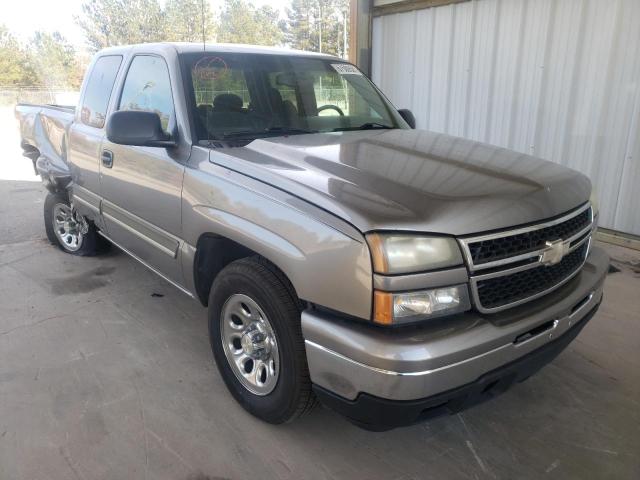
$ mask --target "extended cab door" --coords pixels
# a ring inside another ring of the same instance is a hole
[[[181,214],[181,194],[184,168],[184,163],[188,158],[188,149],[176,147],[166,148],[117,145],[105,139],[102,145],[100,172],[102,198],[102,212],[109,236],[114,242],[172,281],[181,285],[183,281],[178,257],[182,233]],[[163,56],[148,54],[135,54],[131,58],[115,104],[114,110],[140,110],[156,112],[160,117],[163,128],[169,133],[175,123],[174,95],[169,68]]]
[[[80,213],[94,222],[102,230],[106,229],[100,212],[100,184],[99,177],[101,146],[105,133],[104,129],[108,106],[117,75],[123,60],[122,55],[105,55],[96,58],[90,70],[82,92],[79,109],[76,113],[75,121],[70,128],[69,133],[68,159],[73,181],[72,187],[73,203],[75,207]]]

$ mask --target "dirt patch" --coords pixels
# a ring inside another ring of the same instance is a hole
[[[611,261],[612,266],[618,270],[616,271],[622,271],[626,270],[632,272],[636,276],[640,276],[640,260],[623,260],[612,258]]]
[[[114,267],[104,266],[100,266],[91,271],[94,275],[99,276],[104,276],[109,275],[114,272],[116,268]]]
[[[30,192],[41,192],[44,190],[41,188],[19,188],[17,189],[13,189],[9,191],[9,194],[21,193]]]
[[[72,276],[59,279],[55,279],[51,281],[51,292],[55,295],[66,295],[90,292],[105,286],[110,282],[105,278],[115,270],[115,267],[100,266],[92,270]]]

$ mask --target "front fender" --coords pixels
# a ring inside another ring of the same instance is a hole
[[[343,221],[299,199],[256,180],[203,161],[197,169],[186,168],[183,189],[183,228],[186,243],[194,247],[201,235],[208,233],[219,235],[234,241],[267,258],[286,274],[301,299],[350,315],[369,320],[371,315],[372,281],[371,262],[367,245],[362,235]],[[189,259],[191,271],[185,272],[185,278],[193,278],[193,261]]]

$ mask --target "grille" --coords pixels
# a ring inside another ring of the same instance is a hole
[[[480,265],[539,250],[545,247],[545,242],[549,240],[563,239],[564,240],[569,238],[586,228],[591,222],[591,209],[589,208],[573,217],[560,223],[539,229],[523,233],[473,242],[468,244],[469,253],[474,265]]]
[[[508,275],[478,281],[476,286],[478,299],[483,308],[490,309],[506,305],[523,300],[550,289],[564,281],[578,270],[584,262],[588,249],[589,242],[586,242],[564,257],[558,264],[551,266],[541,266]]]

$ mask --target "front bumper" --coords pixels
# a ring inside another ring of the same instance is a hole
[[[393,329],[384,329],[358,324],[313,311],[303,311],[302,324],[311,379],[320,399],[355,422],[368,428],[385,429],[418,421],[444,410],[454,411],[505,389],[508,385],[524,379],[556,356],[579,332],[596,311],[602,299],[602,288],[609,262],[607,255],[600,249],[594,247],[581,272],[560,289],[540,299],[498,314],[488,315],[469,313],[432,322],[422,327]]]

